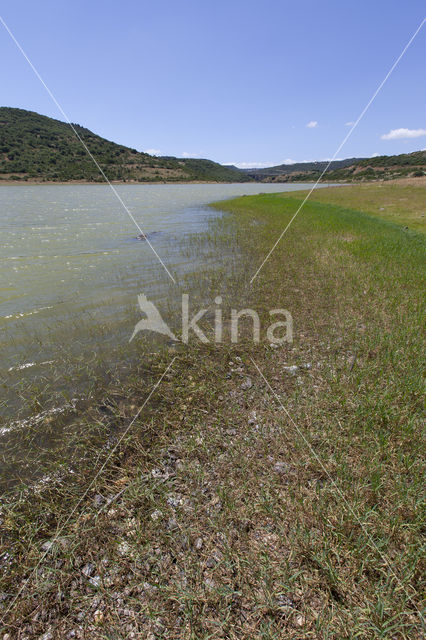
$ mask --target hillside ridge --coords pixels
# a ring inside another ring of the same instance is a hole
[[[78,181],[101,182],[105,180],[93,161],[89,156],[69,124],[31,111],[9,107],[0,107],[0,180],[33,182],[44,181]],[[223,166],[210,160],[194,158],[157,157],[110,141],[77,124],[72,125],[87,146],[109,180],[131,182],[190,182],[194,181],[223,182],[249,182],[251,178],[237,169]]]
[[[353,182],[413,177],[426,175],[426,151],[420,151],[399,155],[364,158],[350,158],[332,161],[327,168],[328,161],[320,161],[279,165],[265,168],[240,169],[232,165],[223,165],[207,159],[191,158],[179,158],[172,156],[156,156],[110,141],[75,123],[71,127],[68,123],[31,111],[10,107],[0,107],[0,181],[25,182],[63,182],[72,181],[103,182],[104,178],[76,136],[73,127],[84,142],[108,179],[114,182],[253,182],[316,182],[326,168],[323,180],[337,182]]]
[[[426,151],[417,151],[412,153],[387,156],[378,156],[367,158],[350,158],[332,161],[327,169],[328,161],[321,161],[278,165],[273,167],[248,169],[244,170],[249,177],[257,181],[264,182],[308,182],[318,180],[322,173],[326,169],[324,177],[327,181],[355,181],[386,180],[405,177],[418,177],[426,175]]]

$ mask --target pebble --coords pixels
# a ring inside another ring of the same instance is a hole
[[[248,422],[249,425],[253,425],[257,423],[257,415],[256,411],[253,410],[250,415]]]
[[[251,378],[247,377],[243,383],[241,385],[241,389],[246,390],[250,389],[253,385]]]
[[[99,587],[101,583],[101,579],[99,575],[97,575],[90,578],[89,577],[89,581],[95,588]]]
[[[218,550],[217,550],[206,560],[206,565],[208,568],[212,568],[217,564],[223,559],[223,554]]]
[[[199,537],[195,540],[194,547],[195,545],[195,549],[200,550],[203,546],[203,539],[200,537]]]
[[[288,473],[291,469],[291,467],[287,464],[283,462],[277,462],[274,466],[274,471],[279,474],[284,474]]]
[[[93,563],[89,563],[85,565],[82,570],[83,575],[84,575],[88,578],[93,574],[95,569],[95,565]]]
[[[171,507],[176,508],[182,503],[181,498],[172,496],[169,496],[167,499],[167,505],[168,503]]]
[[[295,365],[290,365],[292,366],[284,366],[283,369],[292,375],[295,375],[299,368],[299,367]]]
[[[99,508],[104,502],[104,498],[100,494],[96,494],[93,500],[93,502],[95,507]]]
[[[61,546],[64,550],[65,549],[69,546],[70,542],[68,538],[66,537],[58,537],[56,540],[57,544]]]
[[[296,617],[295,622],[296,626],[301,627],[303,627],[305,624],[305,616],[301,615],[300,615]]]
[[[210,578],[206,578],[204,581],[204,584],[210,589],[214,589],[216,585],[215,586],[215,582]]]
[[[295,608],[295,604],[293,600],[289,597],[284,595],[280,595],[277,599],[277,603],[280,608],[285,608],[283,609],[291,608]]]
[[[151,519],[155,521],[161,519],[162,515],[163,515],[161,511],[159,510],[155,510],[151,515]]]
[[[156,468],[152,469],[151,474],[153,478],[167,480],[170,476],[170,475],[167,471],[159,469],[160,468]]]
[[[174,530],[178,528],[178,524],[176,520],[177,519],[171,518],[168,521],[167,526],[169,530]]]
[[[128,555],[130,553],[131,549],[128,543],[124,541],[119,544],[117,548],[118,553],[122,556]]]
[[[104,619],[104,615],[102,611],[98,609],[94,613],[94,622],[96,625],[100,625],[103,621]]]

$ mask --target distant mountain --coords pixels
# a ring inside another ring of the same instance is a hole
[[[100,182],[104,180],[99,171],[68,124],[30,111],[7,107],[0,107],[0,179],[27,181],[68,181],[75,180]],[[192,181],[241,182],[252,181],[250,177],[237,169],[223,166],[210,160],[168,157],[156,157],[107,140],[79,125],[73,124],[76,130],[108,178],[113,181],[146,182],[187,182]]]
[[[317,171],[322,172],[327,165],[329,161],[314,161],[312,162],[305,162],[290,164],[285,164],[263,168],[243,169],[246,173],[250,174],[274,176],[291,174],[296,172]],[[344,168],[363,159],[364,158],[351,158],[349,159],[333,161],[330,166],[330,169],[337,169]]]
[[[426,175],[426,151],[419,151],[414,153],[389,156],[381,156],[369,158],[350,158],[331,162],[325,174],[323,179],[329,181],[361,181],[382,179],[386,180],[401,177]],[[328,161],[286,164],[265,168],[243,170],[249,178],[262,182],[299,182],[316,181],[327,166]]]
[[[103,182],[103,177],[68,124],[30,111],[7,107],[0,107],[0,180],[33,181],[84,181]],[[278,165],[274,167],[242,170],[230,165],[225,166],[206,159],[178,158],[168,156],[156,157],[107,140],[76,123],[74,127],[110,181],[147,182],[242,182],[249,181],[272,182],[304,182],[317,180],[327,165],[327,161]],[[416,153],[368,158],[352,158],[332,162],[324,177],[328,181],[354,181],[383,179],[426,174],[426,152],[420,151]]]

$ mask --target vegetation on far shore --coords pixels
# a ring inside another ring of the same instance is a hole
[[[63,122],[33,112],[14,108],[0,107],[0,180],[17,181],[72,181],[105,182],[103,177],[68,123]],[[74,123],[75,129],[110,181],[151,182],[188,182],[195,181],[244,182],[252,180],[234,168],[226,167],[209,160],[199,159],[167,157],[156,157],[107,140]]]
[[[420,191],[410,187],[386,184],[314,192],[252,285],[247,283],[302,201],[303,193],[248,196],[214,205],[227,212],[203,238],[205,243],[236,258],[225,270],[203,272],[198,282],[212,298],[221,293],[225,317],[231,308],[255,308],[266,322],[271,308],[287,308],[294,317],[294,343],[275,348],[266,341],[253,345],[248,323],[239,344],[167,346],[157,354],[141,357],[140,365],[99,391],[98,401],[70,414],[78,433],[84,433],[87,447],[86,463],[65,481],[40,486],[31,496],[21,490],[4,503],[1,515],[1,584],[0,615],[4,637],[21,639],[48,638],[217,640],[340,639],[410,639],[422,637],[421,600],[424,575],[421,565],[423,373],[421,368],[425,234],[410,227],[417,214]],[[164,372],[163,380],[139,415],[139,410]]]
[[[0,107],[0,183],[64,182],[69,181],[103,182],[104,178],[68,124],[27,110],[5,107]],[[75,129],[90,151],[109,180],[134,183],[155,182],[248,182],[252,181],[269,182],[316,182],[327,165],[326,161],[299,163],[258,169],[240,170],[233,166],[226,166],[206,159],[153,156],[104,139],[78,124],[73,124]],[[410,177],[420,177],[426,174],[426,151],[419,151],[414,153],[370,158],[354,158],[332,161],[323,178],[330,182],[359,182]]]
[[[326,169],[323,180],[330,182],[360,182],[382,180],[390,180],[411,177],[417,178],[426,175],[426,153],[425,150],[406,154],[386,156],[379,156],[368,158],[354,158],[333,161],[328,168],[328,161],[323,161],[276,166],[263,169],[247,170],[248,177],[262,182],[316,182],[320,177],[322,172]]]

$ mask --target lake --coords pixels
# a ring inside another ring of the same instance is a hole
[[[146,241],[137,240],[139,231],[108,185],[20,185],[0,187],[0,252],[1,396],[0,455],[2,451],[2,439],[9,438],[15,427],[24,428],[23,417],[34,415],[43,407],[30,399],[39,390],[40,399],[47,394],[43,387],[54,385],[59,405],[78,391],[71,370],[55,369],[54,375],[48,373],[61,361],[65,362],[64,354],[98,353],[107,346],[127,345],[134,326],[134,317],[128,309],[136,309],[137,293],[142,292],[157,301],[176,291],[176,299],[182,290],[173,284]],[[186,236],[201,233],[220,213],[206,206],[210,202],[246,194],[299,190],[311,185],[248,184],[117,185],[116,190],[178,283],[196,266],[181,242]],[[108,327],[107,331],[92,331],[92,327],[101,324]]]

